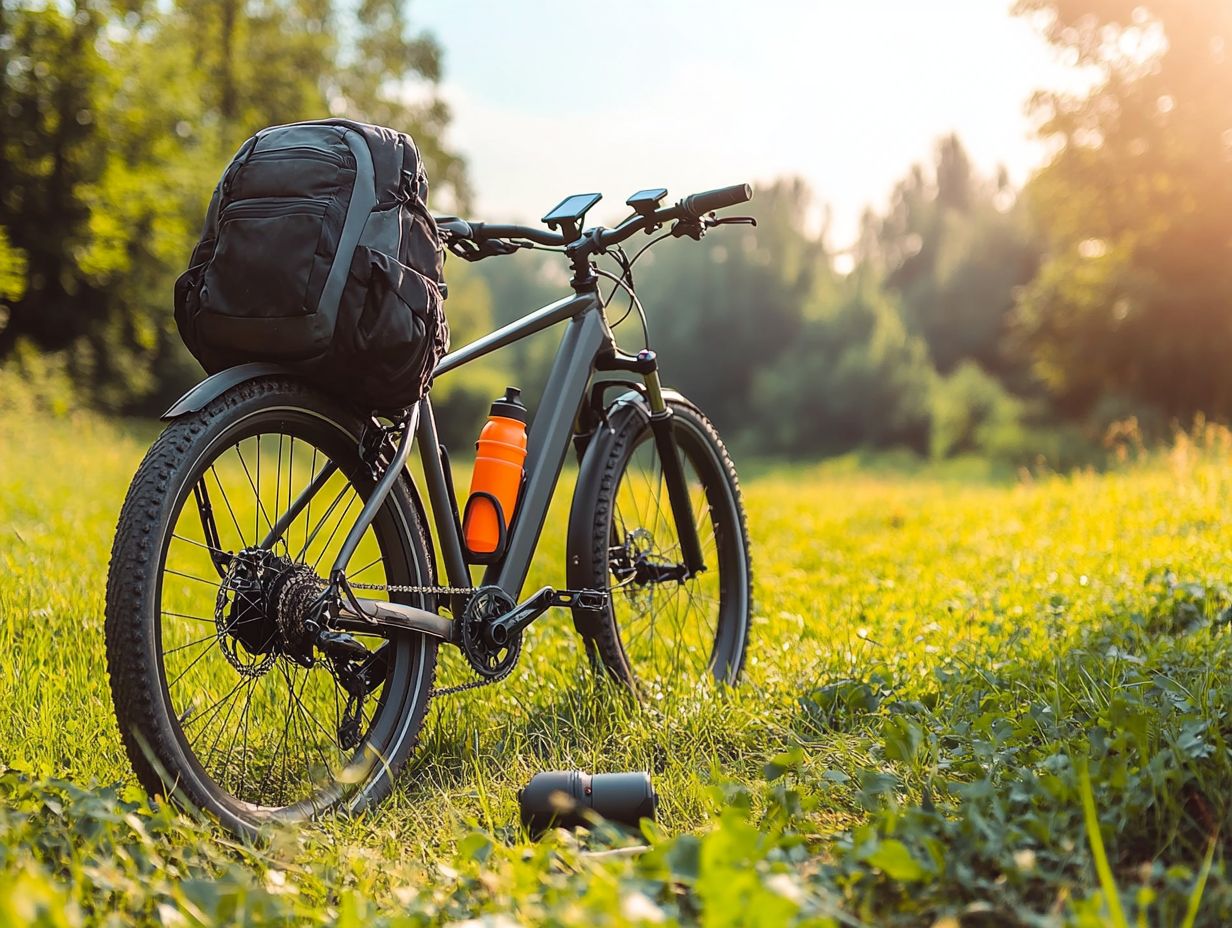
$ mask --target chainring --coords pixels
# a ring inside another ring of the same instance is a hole
[[[494,682],[503,678],[511,672],[520,656],[523,636],[519,632],[503,645],[498,647],[490,644],[484,634],[488,622],[509,612],[516,607],[516,602],[506,593],[496,586],[485,586],[476,590],[470,599],[461,620],[459,642],[463,654],[477,674],[489,682]]]

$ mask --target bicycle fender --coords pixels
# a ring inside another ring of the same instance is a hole
[[[190,389],[160,416],[161,421],[170,421],[180,416],[199,411],[220,395],[240,384],[257,378],[270,376],[299,377],[297,373],[286,366],[271,362],[252,362],[229,368],[209,376]],[[432,575],[438,577],[435,549],[431,541],[431,524],[428,519],[428,513],[417,484],[408,470],[406,475],[410,488],[412,500],[422,529],[428,539],[427,549]]]
[[[611,436],[620,430],[629,416],[640,416],[649,422],[650,410],[644,395],[635,390],[630,390],[614,398],[604,409],[610,428],[600,425],[587,445],[580,464],[572,501],[566,539],[566,577],[569,588],[576,589],[587,588],[592,582],[590,571],[593,554],[594,514],[592,506],[605,475],[606,463],[611,451]],[[595,636],[597,616],[594,610],[575,608],[571,609],[575,629],[584,639]],[[694,404],[676,390],[665,388],[663,392],[665,400],[697,408]]]
[[[216,398],[237,385],[256,378],[273,375],[296,377],[295,372],[282,365],[270,362],[252,362],[229,368],[209,376],[190,389],[162,414],[160,420],[169,421],[186,414],[199,411]]]

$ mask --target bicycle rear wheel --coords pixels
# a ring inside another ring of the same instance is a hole
[[[577,623],[593,658],[642,697],[708,679],[734,685],[740,677],[747,647],[752,599],[752,577],[745,515],[735,468],[714,427],[696,407],[680,399],[671,399],[675,440],[681,458],[706,570],[684,581],[674,579],[682,560],[680,543],[646,406],[640,400],[620,404],[609,414],[610,427],[597,431],[585,460],[571,516],[569,565],[571,585],[611,590],[608,607],[595,615],[576,614]]]
[[[153,445],[134,478],[117,529],[108,579],[106,627],[109,672],[118,721],[133,768],[146,789],[211,812],[233,831],[249,833],[272,820],[303,820],[329,810],[357,810],[384,799],[418,739],[435,670],[437,641],[424,635],[355,636],[370,656],[346,664],[313,648],[311,635],[295,618],[319,590],[335,555],[376,480],[356,451],[363,424],[357,415],[296,381],[262,380],[239,385],[197,413],[175,420]],[[360,543],[348,575],[359,583],[431,585],[431,561],[408,481],[398,482]],[[323,473],[327,476],[312,500],[268,551],[260,546],[290,502]],[[397,594],[398,601],[432,609],[426,599]],[[359,668],[363,667],[363,696],[356,695]]]

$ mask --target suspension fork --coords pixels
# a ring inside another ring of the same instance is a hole
[[[688,490],[683,465],[675,438],[673,412],[664,399],[658,369],[656,352],[647,348],[634,355],[626,354],[615,347],[599,354],[595,366],[597,370],[620,370],[640,374],[645,380],[647,402],[650,409],[650,426],[663,472],[671,509],[676,525],[685,570],[683,580],[692,577],[706,569]]]

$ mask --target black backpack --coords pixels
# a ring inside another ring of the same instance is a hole
[[[426,392],[435,364],[448,347],[448,329],[443,310],[442,248],[437,227],[426,206],[428,184],[417,149],[409,135],[337,118],[266,128],[243,144],[225,171],[208,208],[203,234],[175,288],[175,319],[186,346],[210,374],[249,361],[278,361],[369,410],[390,412],[417,402]]]

